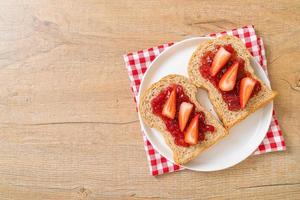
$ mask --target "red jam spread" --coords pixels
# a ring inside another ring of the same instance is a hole
[[[189,97],[185,94],[183,89],[182,86],[178,85],[171,85],[159,93],[156,97],[152,99],[151,104],[153,113],[161,118],[164,122],[166,126],[168,131],[171,133],[174,138],[175,142],[176,145],[185,147],[189,147],[190,145],[184,141],[184,133],[180,131],[178,118],[178,114],[180,106],[182,102],[187,102],[193,104],[194,106],[193,110],[189,117],[188,123],[187,124],[191,123],[190,122],[196,114],[200,114],[199,119],[199,135],[198,140],[199,142],[205,140],[205,132],[212,132],[215,130],[214,126],[206,124],[205,121],[205,114],[202,112],[196,112],[194,108],[195,108],[195,105],[190,101]],[[163,106],[169,97],[174,87],[176,88],[176,115],[174,119],[171,119],[162,115]]]
[[[227,63],[214,77],[210,75],[210,69],[214,58],[217,51],[221,46],[220,45],[216,46],[215,50],[213,51],[208,51],[203,55],[201,59],[201,63],[199,67],[199,70],[202,76],[210,81],[215,87],[219,89],[219,90],[222,95],[223,100],[227,103],[228,107],[229,110],[233,111],[237,111],[241,109],[241,107],[239,99],[239,91],[240,81],[245,77],[251,77],[251,74],[249,72],[245,71],[245,62],[242,58],[238,57],[236,52],[230,44],[229,45],[225,45],[223,46],[227,51],[231,53],[231,57]],[[220,80],[223,75],[227,70],[236,60],[239,64],[239,65],[236,82],[234,89],[230,91],[225,92],[220,90],[218,86],[218,84]],[[250,98],[256,94],[261,90],[261,86],[259,81],[257,81],[253,91]]]

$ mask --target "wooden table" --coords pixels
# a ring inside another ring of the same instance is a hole
[[[137,199],[239,199],[243,198],[256,199],[300,199],[300,194],[300,61],[300,1],[231,1],[227,3],[223,1],[131,1],[127,0],[110,2],[93,0],[79,1],[31,0],[33,1],[1,1],[0,6],[0,190],[0,199],[104,199]],[[129,81],[122,57],[124,53],[170,41],[178,41],[190,36],[196,36],[241,26],[253,23],[259,35],[263,37],[266,46],[270,78],[274,89],[280,94],[275,101],[275,106],[287,145],[287,151],[251,157],[236,166],[226,170],[212,173],[199,173],[188,170],[156,177],[150,176],[134,102],[129,87]]]

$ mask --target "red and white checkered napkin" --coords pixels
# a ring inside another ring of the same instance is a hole
[[[147,68],[155,58],[157,56],[168,47],[173,45],[175,43],[166,43],[168,44],[161,45],[147,49],[148,50],[142,50],[124,55],[124,61],[125,61],[131,83],[131,88],[134,94],[134,98],[135,102],[138,94],[140,84],[144,74]],[[240,28],[222,32],[210,34],[207,36],[216,37],[223,35],[233,35],[239,37],[245,44],[245,45],[252,55],[261,65],[267,74],[267,61],[265,55],[265,51],[262,39],[258,37],[255,32],[254,27],[251,25]],[[277,151],[281,151],[286,149],[285,143],[274,111],[273,112],[273,117],[268,131],[265,138],[254,153],[256,155],[269,152]],[[149,141],[146,137],[142,129],[143,134],[143,138],[145,143],[145,148],[149,162],[150,166],[150,170],[152,175],[158,175],[183,169],[183,168],[179,166],[174,164],[158,153],[153,147]]]

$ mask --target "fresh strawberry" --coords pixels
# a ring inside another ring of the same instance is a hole
[[[169,118],[173,119],[175,118],[176,110],[176,89],[173,89],[168,99],[164,105],[162,112],[162,116],[163,115]]]
[[[219,88],[223,91],[229,91],[233,90],[234,87],[236,82],[237,75],[239,64],[238,62],[234,62],[227,70],[222,77],[219,82]]]
[[[188,121],[190,115],[193,109],[193,104],[185,102],[182,102],[179,109],[179,113],[178,117],[180,130],[183,131]]]
[[[195,115],[194,117],[188,126],[187,129],[184,134],[184,141],[189,144],[192,144],[193,145],[198,143],[198,139],[199,135],[198,131],[199,121],[199,114]]]
[[[246,77],[242,79],[240,83],[240,89],[239,93],[240,101],[241,108],[245,108],[246,105],[249,99],[254,88],[257,81],[255,79],[248,77]]]
[[[212,63],[210,70],[210,74],[211,76],[215,76],[220,70],[224,65],[225,67],[225,65],[229,59],[231,55],[231,53],[226,50],[222,47],[220,47],[216,54],[215,55],[215,56]]]

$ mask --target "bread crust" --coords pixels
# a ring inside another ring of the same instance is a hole
[[[173,158],[175,163],[181,165],[186,163],[192,160],[198,156],[202,152],[211,146],[216,143],[228,134],[228,132],[216,118],[199,104],[196,98],[197,88],[191,83],[189,79],[183,76],[179,75],[172,74],[165,77],[153,84],[147,90],[143,92],[140,98],[139,105],[139,111],[140,115],[147,126],[157,129],[163,136],[167,144],[173,152]],[[164,89],[172,84],[177,84],[182,86],[185,93],[195,105],[196,111],[201,111],[205,113],[207,123],[213,125],[216,129],[214,133],[207,133],[206,138],[207,140],[196,145],[188,147],[182,147],[175,144],[173,136],[168,132],[164,123],[159,117],[153,114],[151,104],[151,100],[155,97]]]
[[[278,92],[273,91],[266,86],[255,74],[253,69],[250,63],[250,54],[241,40],[234,36],[221,36],[221,37],[214,39],[209,40],[200,44],[199,46],[193,54],[190,59],[188,69],[188,75],[191,80],[197,87],[202,88],[207,90],[209,95],[210,100],[219,118],[224,124],[225,128],[229,129],[244,119],[248,116],[274,99]],[[208,80],[202,77],[199,71],[199,67],[201,63],[201,58],[204,53],[215,48],[215,45],[225,45],[230,43],[236,51],[238,56],[244,59],[245,63],[245,70],[249,72],[256,79],[260,82],[261,86],[261,90],[254,96],[249,100],[245,108],[241,110],[237,111],[229,111],[227,104],[223,100],[221,95],[217,88]]]

